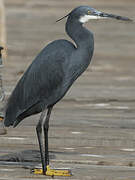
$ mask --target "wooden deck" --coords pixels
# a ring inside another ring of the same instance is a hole
[[[79,78],[63,100],[56,105],[52,114],[50,123],[49,140],[49,146],[51,158],[50,164],[55,167],[67,167],[72,169],[73,176],[65,179],[110,180],[135,180],[135,77],[135,33],[134,31],[135,27],[134,23],[125,23],[112,20],[108,21],[89,22],[86,26],[95,33],[95,53],[91,65],[83,75]],[[37,54],[46,44],[55,39],[64,38],[69,39],[64,31],[65,20],[55,24],[56,20],[66,14],[73,8],[79,5],[89,5],[103,11],[128,16],[134,19],[135,15],[134,11],[135,7],[135,3],[133,0],[127,1],[121,0],[107,1],[101,0],[100,2],[96,0],[87,1],[64,1],[34,0],[30,1],[24,0],[5,0],[8,57],[5,63],[6,65],[4,72],[4,86],[8,97],[20,77]],[[24,120],[16,129],[8,128],[8,134],[0,137],[0,179],[28,180],[29,179],[50,179],[47,177],[41,176],[37,176],[30,174],[30,169],[34,166],[40,163],[35,127],[39,117],[38,115]],[[13,159],[21,159],[21,162],[13,162]],[[65,178],[54,178],[57,179],[63,179]],[[10,158],[10,162],[6,161]]]

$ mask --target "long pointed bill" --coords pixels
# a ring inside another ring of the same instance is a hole
[[[120,16],[118,15],[110,14],[102,12],[101,12],[97,14],[99,15],[98,16],[106,18],[111,18],[124,21],[133,21],[127,17]]]

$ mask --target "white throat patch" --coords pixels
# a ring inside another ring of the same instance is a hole
[[[90,15],[83,15],[85,16],[81,16],[79,20],[81,23],[85,23],[89,21],[91,19],[104,19],[105,17],[98,16]]]

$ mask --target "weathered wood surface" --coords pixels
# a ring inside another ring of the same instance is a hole
[[[4,47],[6,44],[6,37],[5,22],[5,10],[3,0],[0,0],[0,46]],[[3,90],[2,83],[3,85],[2,78],[2,71],[3,67],[2,69],[3,62],[1,58],[1,55],[0,56],[0,113],[1,115],[2,102],[1,102],[3,99]],[[4,52],[3,55],[4,57]],[[1,54],[1,51],[0,53]]]
[[[88,23],[86,26],[95,32],[95,53],[91,65],[85,73],[77,81],[63,100],[55,106],[50,122],[49,141],[49,147],[52,155],[56,158],[52,158],[50,163],[56,167],[67,167],[71,168],[74,176],[69,179],[110,180],[135,180],[135,77],[135,33],[134,31],[135,27],[134,23],[123,23],[111,20],[110,23],[108,20]],[[6,6],[8,57],[8,61],[6,61],[6,69],[4,72],[4,79],[6,90],[6,95],[10,94],[17,81],[28,66],[40,50],[49,42],[55,39],[62,38],[68,38],[64,31],[65,20],[55,24],[55,20],[68,13],[73,7],[84,4],[92,6],[100,10],[128,16],[134,19],[135,15],[135,2],[132,0],[128,1],[122,0],[107,1],[101,0],[100,2],[96,0],[87,1],[64,1],[34,0],[30,1],[24,0],[5,0]],[[36,115],[25,120],[15,129],[10,128],[7,135],[0,137],[0,156],[4,156],[13,153],[19,153],[26,150],[38,150],[35,127],[40,115]],[[49,177],[37,176],[30,174],[30,168],[36,164],[29,162],[17,163],[0,161],[0,179],[44,179]]]
[[[5,27],[6,29],[5,22],[5,12],[4,1],[2,0],[0,0],[0,46],[5,46],[6,44],[6,30]]]
[[[3,121],[4,111],[5,99],[5,95],[3,85],[3,60],[6,56],[5,57],[6,53],[6,49],[5,51],[6,47],[5,48],[6,44],[6,30],[5,26],[6,28],[5,21],[5,9],[3,0],[0,0],[0,135],[5,134],[6,134],[6,131],[3,126]],[[3,49],[4,46],[4,51]]]

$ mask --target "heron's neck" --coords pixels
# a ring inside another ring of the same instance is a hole
[[[83,26],[80,22],[76,21],[78,22],[76,22],[71,19],[69,17],[66,23],[66,31],[67,33],[76,44],[77,46],[77,48],[86,48],[84,49],[89,48],[93,48],[93,44],[94,42],[93,38],[93,34],[84,27]]]

